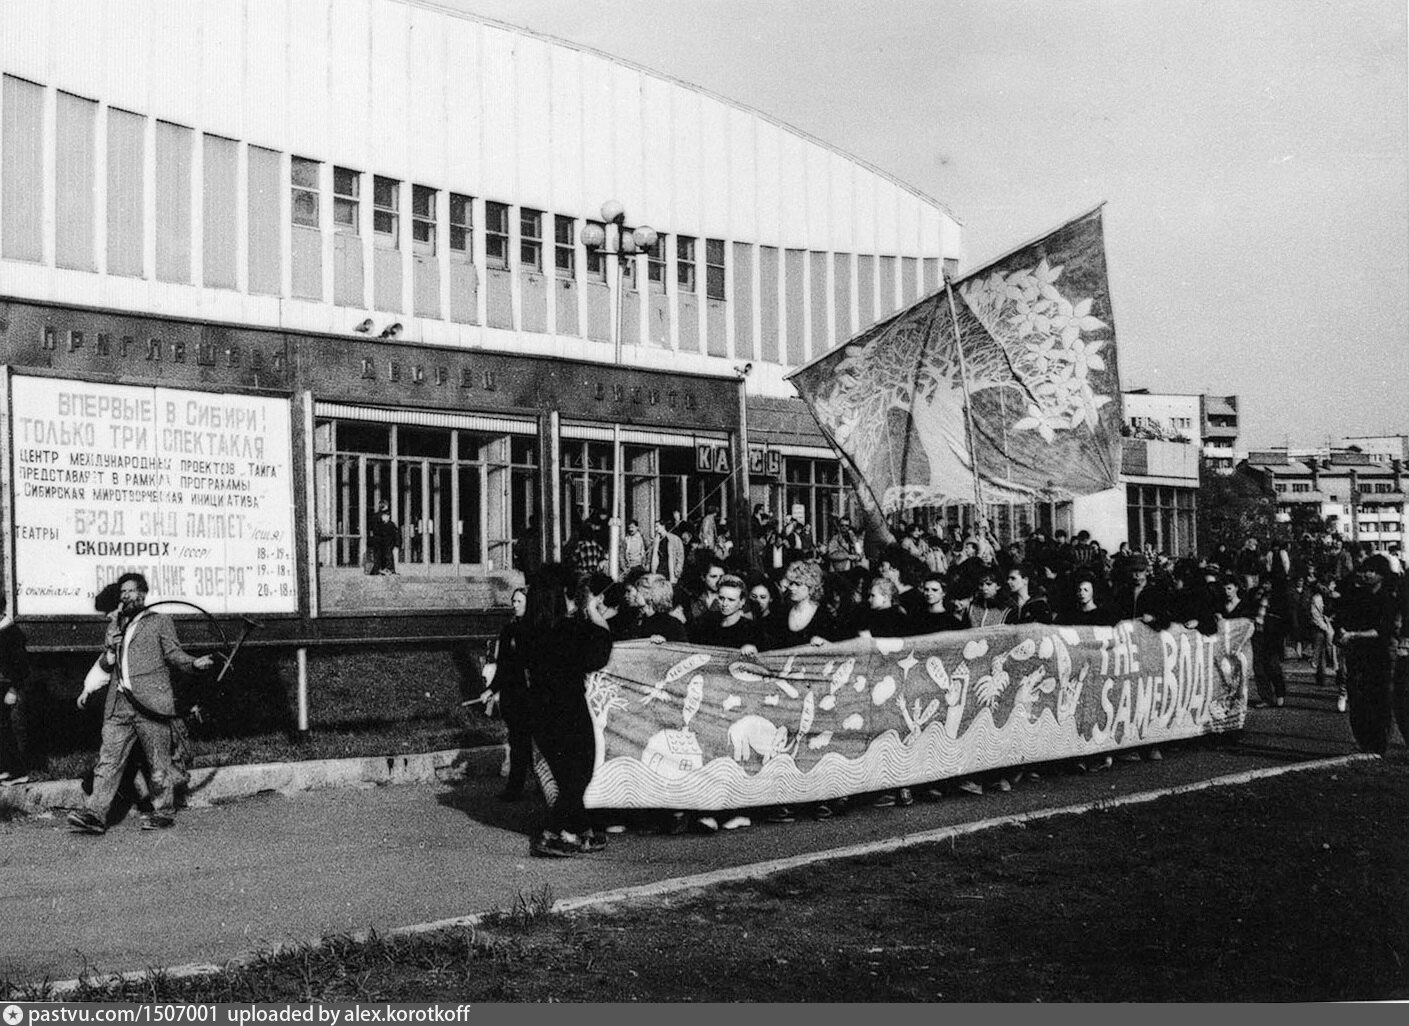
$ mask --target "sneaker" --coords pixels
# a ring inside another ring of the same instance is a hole
[[[97,835],[103,835],[106,831],[106,826],[102,819],[95,814],[85,809],[71,811],[66,818],[68,825],[77,831]]]
[[[695,819],[695,826],[700,832],[709,833],[716,833],[719,829],[719,824],[716,818],[712,816],[702,816]]]
[[[936,801],[941,800],[945,797],[944,793],[939,787],[930,787],[925,789],[921,792],[922,796],[927,799]]]
[[[814,819],[820,821],[832,818],[833,814],[832,808],[826,803],[818,803],[812,810],[812,815]]]
[[[1274,699],[1274,703],[1275,707],[1280,708],[1284,707],[1285,703],[1285,699],[1279,696]]]
[[[737,815],[723,822],[722,827],[726,831],[750,827],[753,824],[749,817],[741,815]]]
[[[967,780],[962,782],[958,785],[958,789],[964,793],[980,796],[984,793],[983,786],[977,782],[972,780]]]
[[[146,831],[152,831],[172,828],[175,824],[175,820],[172,816],[160,814],[153,814],[151,815],[142,817],[141,824],[141,830]]]
[[[1347,695],[1338,695],[1336,703],[1336,708],[1339,713],[1345,713],[1347,710]]]
[[[10,787],[22,785],[30,782],[31,778],[28,774],[23,774],[19,776],[12,776],[7,779],[0,780],[0,786]]]
[[[897,796],[898,804],[903,807],[908,807],[914,805],[914,798],[909,788],[901,788]]]
[[[0,783],[4,783],[10,779],[12,775],[9,771],[0,771]]]
[[[772,824],[789,824],[795,822],[795,817],[792,811],[789,807],[783,806],[777,808],[765,815],[765,822]]]
[[[1139,762],[1141,758],[1138,751],[1130,750],[1126,750],[1119,753],[1118,757],[1121,762]]]
[[[1031,770],[1026,770],[1026,776],[1033,781],[1040,781],[1042,778],[1039,772]]]
[[[873,807],[880,808],[885,808],[894,807],[897,802],[896,795],[890,791],[882,794],[873,801]]]
[[[610,834],[622,834],[626,832],[627,828],[625,824],[621,823],[613,823],[605,826],[605,833]]]
[[[1148,761],[1162,761],[1163,757],[1161,751],[1158,747],[1152,747],[1146,751],[1145,756]]]
[[[530,851],[531,856],[543,858],[565,858],[579,853],[576,847],[570,849],[563,845],[560,836],[550,831],[544,831],[531,842]]]
[[[1011,783],[1005,778],[1000,777],[997,782],[998,789],[1002,792],[1009,792],[1013,789]]]

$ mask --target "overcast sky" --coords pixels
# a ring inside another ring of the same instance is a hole
[[[945,203],[965,225],[965,267],[973,267],[1103,201],[1123,388],[1240,394],[1243,447],[1320,444],[1329,436],[1409,432],[1409,57],[1404,0],[611,0],[450,0],[471,11],[619,56],[760,109],[882,168]]]

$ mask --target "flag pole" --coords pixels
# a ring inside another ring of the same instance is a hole
[[[963,341],[961,336],[952,286],[949,274],[945,272],[944,279],[945,289],[954,332],[964,401],[969,453],[973,477],[976,514],[980,523],[975,533],[981,539],[986,513],[983,502],[980,476],[977,459],[972,403],[966,366]]]

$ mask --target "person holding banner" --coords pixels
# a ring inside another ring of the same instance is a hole
[[[613,645],[610,629],[601,609],[601,597],[611,579],[599,574],[575,582],[569,570],[560,564],[545,564],[529,587],[527,613],[521,648],[533,709],[532,737],[549,766],[558,796],[549,809],[544,827],[531,844],[530,853],[536,857],[566,857],[601,849],[605,842],[592,832],[583,797],[591,779],[595,757],[595,734],[585,695],[586,675],[607,665]]]
[[[140,745],[149,764],[153,812],[142,819],[142,830],[166,829],[174,825],[174,791],[171,720],[177,715],[170,671],[175,669],[187,672],[208,670],[215,660],[209,655],[193,657],[181,648],[170,617],[144,609],[149,588],[145,576],[129,572],[118,579],[120,606],[110,614],[100,666],[109,673],[100,751],[91,794],[85,807],[70,813],[66,822],[79,832],[105,834],[108,815],[133,746]],[[93,691],[86,686],[77,703],[82,709]]]

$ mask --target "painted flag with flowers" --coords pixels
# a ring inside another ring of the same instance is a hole
[[[886,513],[922,506],[974,502],[974,457],[985,502],[1053,501],[1115,487],[1120,459],[1120,395],[1100,207],[954,283],[952,315],[945,290],[930,295],[789,376],[823,431]],[[972,407],[972,437],[964,407],[966,396]]]

